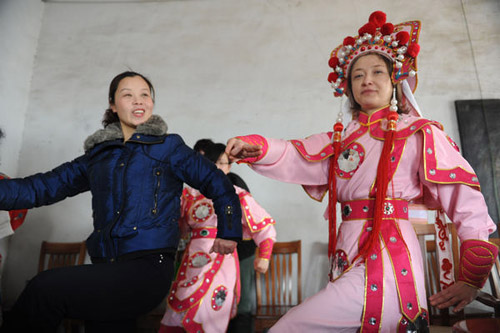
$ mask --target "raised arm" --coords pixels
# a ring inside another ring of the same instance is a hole
[[[5,210],[27,209],[40,206],[49,205],[67,198],[89,190],[89,182],[87,176],[87,158],[85,154],[72,161],[65,163],[54,169],[48,172],[36,174],[28,177],[22,178],[4,179],[0,180],[0,209]]]
[[[237,137],[229,140],[226,151],[232,158],[240,163],[247,163],[255,171],[267,177],[286,182],[300,184],[306,186],[315,186],[328,184],[328,176],[329,158],[333,152],[329,133],[320,133],[301,140],[285,140],[266,138],[259,135],[250,135]]]
[[[236,247],[237,241],[241,239],[241,210],[238,197],[235,192],[234,188],[225,174],[221,171],[217,169],[215,165],[185,145],[181,138],[175,135],[176,147],[169,157],[172,171],[184,182],[190,186],[197,189],[206,197],[212,199],[218,220],[217,231],[217,238],[214,244],[213,251],[223,254],[232,253]]]

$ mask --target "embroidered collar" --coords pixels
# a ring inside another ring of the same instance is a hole
[[[367,114],[363,112],[359,112],[358,120],[362,126],[370,126],[375,123],[384,120],[389,112],[389,105],[387,105],[375,111],[370,115],[367,115]]]

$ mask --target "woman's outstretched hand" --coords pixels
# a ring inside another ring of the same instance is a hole
[[[437,307],[441,309],[447,308],[451,306],[454,306],[453,312],[458,312],[464,309],[464,307],[475,299],[479,293],[478,289],[467,284],[462,281],[458,281],[449,287],[433,295],[429,298],[430,304]]]
[[[229,162],[236,162],[242,159],[259,156],[262,152],[262,147],[258,145],[252,145],[245,142],[237,138],[232,138],[228,140],[226,147],[226,152],[229,158]]]
[[[237,244],[237,242],[229,240],[218,238],[216,238],[212,247],[209,253],[213,253],[213,252],[225,255],[225,254],[229,254],[233,253],[236,248]]]

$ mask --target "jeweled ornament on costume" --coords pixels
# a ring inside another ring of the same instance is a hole
[[[385,215],[389,215],[393,214],[395,209],[392,203],[388,202],[384,202],[384,213]]]
[[[198,281],[198,276],[193,276],[190,280],[184,283],[179,285],[179,287],[187,288],[188,287],[192,286],[194,284]]]
[[[210,204],[206,202],[202,202],[195,206],[193,209],[192,218],[197,222],[203,222],[207,220],[213,213],[213,209],[211,205]]]
[[[220,286],[214,290],[212,298],[212,308],[217,311],[217,310],[221,309],[226,299],[228,290],[227,289],[227,288],[223,286]]]
[[[347,147],[343,152],[339,153],[335,167],[337,175],[343,178],[351,178],[363,162],[365,154],[364,149],[359,143],[353,142],[347,146]]]
[[[346,149],[346,150],[342,152],[338,158],[338,161],[339,169],[346,173],[348,173],[357,169],[360,163],[360,156],[359,154],[356,150],[352,149]]]
[[[190,267],[199,268],[204,266],[210,262],[211,262],[211,257],[207,254],[203,252],[197,252],[193,254],[189,260],[189,265]]]
[[[346,252],[342,250],[337,250],[332,264],[331,275],[331,280],[333,280],[337,278],[344,273],[345,270],[349,267],[349,263]]]

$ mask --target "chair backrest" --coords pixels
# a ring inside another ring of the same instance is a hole
[[[256,280],[257,308],[264,306],[291,306],[299,304],[302,296],[301,289],[301,240],[286,242],[275,242],[269,264],[269,268],[265,275],[256,272]]]
[[[435,240],[436,238],[435,224],[414,224],[413,226],[417,235],[422,253],[424,268],[427,299],[432,295],[440,291],[441,291],[440,276],[440,270]],[[453,263],[454,275],[458,277],[459,261],[459,247],[460,249],[459,241],[455,226],[453,223],[447,223],[446,233],[450,240]],[[449,309],[440,310],[428,304],[431,322],[433,318],[440,317],[440,324],[448,325],[450,320],[449,315]]]
[[[38,272],[53,268],[80,265],[84,263],[86,252],[86,248],[85,241],[81,242],[63,243],[51,242],[43,241],[41,246],[39,264]]]

